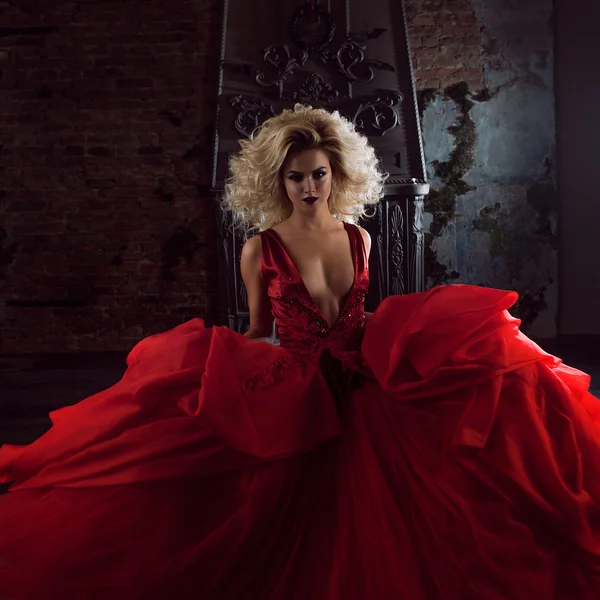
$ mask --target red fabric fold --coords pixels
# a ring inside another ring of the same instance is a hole
[[[366,326],[361,352],[348,343],[341,320],[331,355],[363,373],[352,378],[339,418],[333,397],[315,363],[325,343],[310,356],[251,340],[223,328],[206,329],[200,319],[142,341],[129,355],[127,372],[116,386],[52,414],[53,428],[27,447],[4,446],[0,450],[0,475],[16,483],[0,501],[0,595],[15,600],[118,599],[297,600],[378,600],[397,597],[418,600],[530,600],[531,596],[559,600],[597,600],[600,596],[600,406],[588,392],[589,377],[543,351],[518,331],[518,321],[507,312],[517,298],[514,293],[463,286],[444,286],[424,293],[385,299]],[[311,313],[304,311],[290,330],[301,330]]]

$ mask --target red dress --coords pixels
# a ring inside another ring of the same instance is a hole
[[[0,479],[15,482],[10,492],[0,498],[0,597],[13,600],[164,599],[243,600],[597,600],[600,596],[600,405],[587,391],[588,377],[551,357],[518,331],[518,322],[506,312],[516,299],[515,293],[456,285],[385,300],[364,329],[363,302],[369,280],[360,231],[347,225],[355,264],[355,281],[335,324],[328,326],[275,233],[263,232],[263,272],[279,328],[281,347],[249,339],[222,327],[206,328],[199,319],[140,342],[131,352],[125,377],[113,387],[52,414],[53,428],[27,447],[4,446],[0,451]]]

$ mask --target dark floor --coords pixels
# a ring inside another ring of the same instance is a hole
[[[0,356],[0,443],[26,444],[45,432],[49,426],[48,412],[66,405],[72,404],[117,382],[124,371],[126,354],[99,354],[5,357]],[[589,373],[592,377],[591,392],[600,398],[600,338],[582,337],[539,342],[544,349],[563,358],[566,363]]]
[[[48,412],[73,403],[113,385],[120,379],[125,369],[126,353],[96,353],[92,354],[65,354],[34,356],[0,356],[0,443],[28,443],[46,430],[49,425]]]

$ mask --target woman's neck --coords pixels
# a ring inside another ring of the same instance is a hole
[[[339,223],[339,220],[331,214],[325,205],[324,209],[309,215],[301,213],[300,211],[293,211],[289,218],[287,220],[288,226],[296,230],[311,231],[315,232],[330,229],[335,223]]]

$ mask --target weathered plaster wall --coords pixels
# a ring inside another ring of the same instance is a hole
[[[420,101],[427,166],[433,189],[427,201],[429,228],[426,259],[430,285],[448,282],[467,283],[518,290],[521,299],[515,310],[529,333],[541,337],[555,336],[558,291],[557,272],[557,199],[554,168],[555,140],[553,74],[553,28],[551,0],[461,0],[457,2],[408,0],[411,40],[415,41],[414,59]],[[449,46],[457,41],[444,33],[457,27],[470,28],[470,43],[461,51]],[[423,66],[423,39],[447,69],[436,73],[427,66],[435,63],[435,55]],[[435,26],[429,31],[414,25],[416,15],[430,15]],[[444,58],[450,55],[455,59],[454,66]],[[465,74],[464,60],[470,61],[469,69]]]

